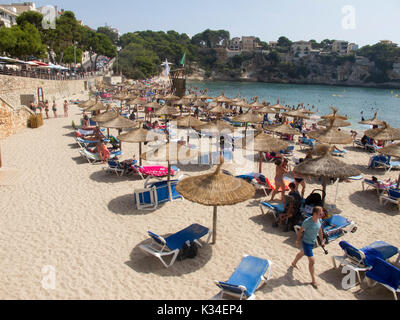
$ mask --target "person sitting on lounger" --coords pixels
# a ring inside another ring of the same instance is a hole
[[[379,189],[385,189],[391,187],[394,183],[395,185],[396,181],[392,181],[390,178],[386,180],[378,180],[374,175],[371,180],[374,182]],[[399,174],[399,178],[400,180],[400,176]]]
[[[137,161],[136,159],[136,155],[134,154],[132,158],[130,159],[125,160],[121,162],[121,166],[124,168],[124,174],[128,174],[132,172],[133,171],[132,166],[136,165]]]
[[[97,143],[95,150],[96,152],[99,156],[100,160],[104,163],[110,158],[110,152],[107,148],[105,144],[103,139]]]

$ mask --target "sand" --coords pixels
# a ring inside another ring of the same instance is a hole
[[[0,185],[0,224],[1,228],[0,247],[0,299],[144,299],[149,300],[212,299],[220,292],[213,280],[227,281],[243,255],[248,254],[269,259],[273,262],[272,277],[256,294],[257,300],[273,300],[290,299],[305,300],[328,299],[337,300],[370,299],[392,299],[392,294],[380,285],[370,289],[358,286],[348,290],[342,289],[341,284],[344,275],[333,269],[332,256],[342,254],[338,239],[328,245],[329,255],[325,255],[321,248],[315,249],[317,282],[321,285],[317,291],[310,284],[307,259],[299,261],[300,270],[288,268],[298,251],[295,245],[295,233],[272,227],[272,215],[262,216],[258,204],[266,198],[262,192],[257,193],[256,198],[235,206],[218,208],[218,237],[216,245],[205,245],[194,260],[177,261],[171,268],[167,269],[154,257],[148,256],[139,249],[139,245],[148,242],[147,229],[162,235],[171,234],[195,222],[212,228],[212,209],[186,201],[177,201],[163,205],[154,211],[136,211],[133,202],[133,191],[143,187],[143,180],[106,174],[103,170],[104,164],[91,165],[81,158],[72,134],[71,121],[79,122],[79,109],[70,105],[70,117],[45,120],[45,125],[37,129],[25,129],[1,142],[3,166],[19,177]],[[383,240],[395,245],[400,245],[399,221],[400,215],[395,205],[380,206],[376,191],[362,191],[361,181],[340,184],[336,205],[345,217],[352,219],[358,227],[358,232],[341,237],[359,248],[377,240]],[[398,172],[385,173],[383,169],[370,170],[366,168],[370,154],[350,146],[343,160],[356,166],[367,176],[398,178]],[[194,175],[207,171],[208,167],[180,166],[185,174]],[[138,152],[137,145],[123,144],[123,160]],[[274,163],[263,163],[263,173],[272,180],[274,176]],[[327,204],[334,203],[336,187],[331,185],[327,191]],[[320,184],[308,184],[306,194],[320,188]],[[51,270],[55,271],[55,282],[45,282]],[[241,168],[242,172],[256,171],[257,163],[253,168]],[[296,145],[296,157],[305,156]],[[82,95],[71,98],[88,98]]]

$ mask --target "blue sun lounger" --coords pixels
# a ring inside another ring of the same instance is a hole
[[[135,190],[134,195],[134,202],[138,210],[155,210],[159,204],[164,203],[170,201],[170,199],[174,200],[183,199],[183,197],[177,192],[176,187],[178,180],[171,180],[168,186],[168,181],[162,181],[154,183],[147,187],[143,189]]]
[[[240,300],[246,299],[247,300],[255,300],[255,291],[267,281],[270,279],[272,267],[272,262],[266,259],[263,259],[248,255],[243,257],[241,262],[227,282],[215,281],[217,286],[222,289],[221,295],[221,299],[223,299],[225,294],[235,297],[240,298]],[[267,273],[267,278],[264,277]]]
[[[260,207],[262,214],[266,214],[271,213],[274,215],[275,220],[277,220],[280,214],[284,213],[285,211],[285,207],[283,203],[273,204],[272,204],[268,202],[261,202],[260,205]],[[266,209],[266,211],[263,210]]]
[[[357,275],[359,283],[361,283],[361,279],[360,272],[368,271],[372,269],[371,261],[376,255],[382,259],[387,260],[393,257],[397,254],[399,254],[399,250],[398,248],[383,241],[376,241],[360,249],[356,248],[347,242],[342,240],[339,244],[343,251],[344,252],[343,256],[332,256],[333,264],[335,269],[341,266],[346,266],[350,269],[354,271]],[[396,260],[399,261],[400,258],[400,254]],[[337,266],[336,261],[338,261],[338,265]]]
[[[377,283],[379,283],[385,287],[392,292],[395,300],[397,300],[397,293],[400,293],[400,269],[382,259],[376,256],[371,262],[373,268],[367,272],[366,271],[366,276],[369,286],[373,286]]]
[[[211,233],[209,229],[205,227],[198,224],[192,224],[192,225],[166,238],[164,238],[152,232],[148,231],[148,235],[154,240],[152,244],[147,245],[143,244],[138,247],[145,252],[158,258],[163,264],[168,269],[175,261],[178,255],[180,250],[187,241],[194,242],[200,246],[202,246],[199,240],[203,237],[208,234],[208,239],[207,237],[206,243],[208,243],[211,237]],[[173,256],[169,264],[163,259],[167,256]]]

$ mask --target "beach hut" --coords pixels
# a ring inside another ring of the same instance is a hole
[[[187,178],[178,183],[177,190],[186,200],[207,206],[213,206],[213,230],[212,243],[215,244],[217,237],[217,212],[218,206],[227,206],[232,205],[246,201],[254,197],[255,191],[254,187],[243,179],[239,179],[229,175],[225,174],[221,171],[221,167],[224,161],[221,156],[220,162],[217,166],[215,172],[209,173],[204,175]]]

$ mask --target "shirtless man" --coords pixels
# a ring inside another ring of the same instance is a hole
[[[275,184],[275,189],[272,194],[270,201],[273,201],[277,193],[281,192],[281,202],[284,203],[285,189],[286,188],[284,182],[284,174],[288,172],[288,163],[286,159],[284,158],[278,158],[275,163],[276,167]],[[281,189],[281,191],[278,190]]]

